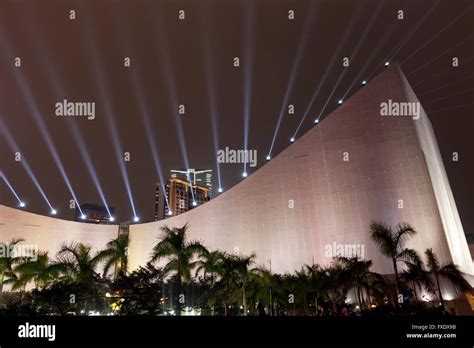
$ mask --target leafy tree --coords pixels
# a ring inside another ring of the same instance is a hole
[[[390,258],[392,262],[393,268],[395,273],[396,289],[397,294],[399,294],[400,288],[400,283],[398,267],[398,262],[417,261],[419,257],[415,250],[404,247],[409,236],[413,235],[417,232],[407,223],[398,224],[395,230],[394,230],[389,226],[383,223],[379,223],[375,222],[370,225],[370,231],[372,239],[378,246],[382,254]]]
[[[81,243],[72,243],[68,245],[63,245],[57,255],[57,259],[48,267],[48,272],[57,276],[55,282],[61,282],[67,284],[76,284],[81,290],[84,295],[83,299],[85,302],[85,313],[88,313],[95,299],[97,298],[98,284],[101,280],[99,275],[97,269],[102,260],[99,252],[92,255],[91,246]]]
[[[18,244],[24,241],[23,239],[13,239],[8,243],[0,243],[0,293],[3,292],[3,287],[5,283],[10,283],[16,280],[16,276],[13,271],[14,265],[22,260],[22,257],[19,257],[12,255],[15,248]]]
[[[410,285],[413,291],[414,299],[418,301],[418,293],[417,289],[421,290],[425,288],[429,290],[433,288],[433,283],[428,271],[426,271],[425,267],[421,259],[414,262],[406,262],[407,268],[401,275],[401,280],[406,283]]]
[[[201,255],[202,259],[197,261],[196,266],[197,266],[196,271],[196,275],[201,272],[203,272],[204,279],[209,273],[210,277],[210,285],[212,289],[215,284],[216,279],[222,272],[223,265],[223,261],[225,254],[219,251],[210,251],[204,250]]]
[[[171,229],[167,226],[161,227],[161,236],[160,240],[154,247],[150,261],[155,262],[165,257],[168,261],[164,267],[164,272],[178,275],[176,279],[178,290],[182,292],[183,284],[191,281],[191,271],[200,264],[196,258],[206,253],[207,249],[198,241],[188,241],[186,233],[188,228],[187,224],[180,228],[175,228]],[[181,303],[178,298],[176,302],[176,311],[177,315],[181,315]]]
[[[114,268],[114,278],[115,280],[120,272],[126,273],[128,269],[128,256],[129,238],[128,234],[124,234],[112,240],[107,244],[107,248],[99,252],[98,258],[106,264],[104,264],[103,275],[106,276],[109,272],[112,266]]]
[[[444,311],[444,300],[442,296],[441,288],[440,283],[440,279],[443,278],[450,282],[455,288],[464,291],[470,291],[471,289],[470,285],[464,278],[456,265],[452,263],[440,264],[440,263],[436,255],[431,248],[425,251],[426,262],[429,274],[433,279],[434,283],[441,305],[441,306]]]
[[[260,267],[253,270],[252,272],[254,275],[255,284],[254,295],[255,300],[264,302],[268,308],[268,312],[270,316],[273,316],[275,311],[275,303],[277,298],[282,295],[282,280],[280,276],[272,273],[271,271],[262,267]]]
[[[243,314],[245,317],[247,314],[247,306],[246,289],[247,285],[251,277],[251,273],[250,266],[254,264],[254,261],[256,257],[254,253],[249,256],[237,255],[233,255],[230,261],[232,266],[234,277],[237,287],[241,289],[242,296]]]
[[[116,281],[112,286],[113,291],[112,296],[118,314],[125,315],[155,315],[162,314],[163,310],[162,306],[165,302],[164,289],[165,285],[164,282],[165,272],[160,268],[155,267],[152,263],[148,263],[145,267],[141,267],[128,275],[121,273],[118,277]]]
[[[26,287],[28,283],[33,282],[36,288],[41,288],[46,286],[55,278],[51,271],[49,267],[49,260],[48,253],[39,251],[35,257],[31,257],[27,258],[20,262],[18,264],[14,269],[14,273],[19,275],[13,284],[12,290],[15,290]]]

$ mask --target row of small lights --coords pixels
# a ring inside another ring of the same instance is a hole
[[[50,212],[51,215],[57,215],[58,213],[58,211],[57,210],[53,208]],[[20,202],[19,205],[20,208],[25,208],[26,206],[27,205],[23,202]],[[139,222],[140,220],[138,216],[136,216],[133,218],[133,222]],[[115,220],[116,219],[112,216],[110,216],[108,220],[110,221],[108,222],[114,222]],[[88,217],[84,214],[82,214],[80,218],[82,219],[80,220],[84,220]],[[218,189],[219,194],[223,192],[223,190],[220,186]],[[197,206],[198,205],[196,201],[193,201],[192,205],[195,206]],[[169,209],[168,214],[169,216],[173,215],[172,211],[170,210]]]
[[[344,100],[340,99],[337,101],[338,105],[342,105]],[[361,83],[362,86],[364,86],[367,84],[367,80],[363,80]],[[267,154],[266,160],[268,161],[272,160],[271,159],[270,153],[268,156]],[[248,174],[247,172],[243,172],[242,175],[244,178],[248,176]],[[384,63],[384,66],[387,67],[391,64],[388,61]],[[292,144],[295,140],[295,138],[291,136],[290,141]],[[318,118],[314,120],[314,123],[317,124],[319,123],[319,118]],[[220,190],[219,192],[221,192]]]
[[[51,215],[57,215],[57,210],[53,208],[51,211]],[[24,202],[20,202],[19,207],[23,208],[27,206]],[[245,170],[242,174],[242,177],[247,178],[248,174]],[[134,222],[139,222],[139,217],[135,216],[133,219]],[[365,79],[360,83],[364,86],[368,83]],[[110,216],[109,219],[110,222],[114,222],[115,218],[112,216]],[[338,101],[338,105],[342,105],[344,100],[340,99]],[[386,67],[387,67],[391,64],[388,61],[384,63],[385,68]],[[223,188],[219,187],[217,192],[221,193],[223,192]],[[82,214],[80,219],[85,220],[86,219],[86,215]],[[319,123],[319,119],[318,118],[314,120],[315,125]],[[292,143],[296,140],[293,136],[290,140],[291,144]],[[271,160],[271,156],[267,155],[266,159],[267,161]],[[192,205],[197,207],[197,202],[193,201]],[[173,215],[172,210],[168,211],[168,215]]]
[[[362,86],[365,86],[367,84],[367,80],[363,80],[361,83]],[[339,99],[337,103],[338,105],[342,105],[343,104],[343,100],[341,99]],[[388,61],[384,63],[384,66],[387,67],[391,64]],[[317,124],[319,123],[319,118],[318,118],[314,120],[314,123]],[[293,136],[290,140],[291,144],[292,143],[296,140],[295,139]],[[270,155],[268,155],[266,159],[269,160],[271,159]]]
[[[53,208],[50,212],[51,216],[52,214],[53,216],[58,214],[58,212],[57,210]],[[24,208],[26,207],[26,203],[22,202],[20,202],[19,205],[20,208]],[[108,220],[111,222],[114,222],[115,220],[116,219],[112,216],[110,216]],[[84,214],[83,214],[80,216],[81,220],[84,220],[88,217]],[[133,219],[134,222],[139,222],[139,217],[135,216]],[[172,215],[171,211],[170,210],[169,215]]]

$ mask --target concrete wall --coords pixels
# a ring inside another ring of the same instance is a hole
[[[51,217],[39,215],[0,205],[0,242],[7,242],[14,238],[21,238],[25,240],[24,244],[32,245],[43,251],[48,251],[50,257],[54,257],[63,243],[80,242],[86,243],[93,246],[94,251],[103,249],[109,241],[117,237],[118,233],[118,225],[100,225],[63,220]]]

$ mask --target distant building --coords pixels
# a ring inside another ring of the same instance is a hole
[[[156,221],[161,220],[165,218],[165,207],[167,198],[166,195],[166,189],[164,189],[164,185],[161,183],[157,182],[156,184],[155,191],[155,199],[154,220]]]
[[[183,180],[190,182],[194,185],[205,187],[210,191],[212,191],[212,169],[188,169],[186,170],[171,170],[171,178],[175,178]]]
[[[87,203],[80,206],[81,209],[76,208],[76,221],[101,224],[106,224],[111,223],[109,213],[106,207],[101,205]],[[109,206],[110,215],[114,216],[115,209]],[[81,210],[83,215],[84,213],[85,218],[83,219],[81,215]]]
[[[155,221],[172,216],[178,215],[192,209],[210,200],[210,196],[209,195],[210,189],[206,187],[198,185],[192,185],[189,181],[176,178],[170,178],[164,188],[161,183],[157,183],[155,191]]]

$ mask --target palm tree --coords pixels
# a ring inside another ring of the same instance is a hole
[[[353,285],[350,272],[347,268],[336,260],[336,262],[334,262],[330,265],[324,268],[325,276],[329,285],[328,294],[329,299],[332,304],[333,315],[337,315],[338,313],[336,304],[344,303],[348,292]]]
[[[310,286],[310,290],[313,294],[314,298],[315,311],[315,315],[319,315],[319,305],[320,301],[325,293],[327,293],[328,285],[327,279],[327,275],[324,269],[316,264],[310,265],[312,266],[306,265],[305,267],[306,273],[308,277],[308,281]]]
[[[440,278],[443,278],[447,280],[453,285],[455,289],[458,289],[462,291],[467,291],[471,289],[470,285],[468,283],[464,278],[456,265],[452,263],[441,265],[436,255],[431,248],[425,251],[426,258],[428,271],[433,278],[435,283],[441,305],[441,306],[444,311],[444,298],[443,300],[440,284]]]
[[[86,244],[74,242],[68,245],[64,244],[57,254],[56,260],[49,266],[47,271],[57,279],[55,284],[72,285],[83,291],[85,312],[88,314],[92,303],[97,298],[98,284],[98,274],[96,270],[102,261],[99,252],[92,254],[92,247]]]
[[[218,250],[210,252],[206,250],[201,254],[202,260],[197,261],[197,266],[195,274],[197,275],[198,273],[203,272],[204,279],[209,273],[211,284],[211,289],[214,287],[216,278],[222,271],[223,263],[224,253]]]
[[[57,260],[49,266],[49,272],[59,274],[61,275],[63,280],[89,286],[93,283],[94,279],[97,275],[96,269],[102,260],[100,254],[91,255],[91,246],[81,243],[72,243],[68,245],[63,244],[57,255]]]
[[[374,298],[376,302],[382,300],[385,294],[389,292],[389,287],[384,278],[381,274],[374,272],[369,272],[366,277],[366,278],[362,283],[363,288],[366,290],[367,300],[367,304],[368,308],[371,308],[372,302],[372,298]]]
[[[112,266],[114,266],[114,279],[117,279],[119,272],[126,273],[128,269],[128,254],[129,238],[128,234],[124,234],[114,239],[107,243],[107,248],[99,252],[99,258],[105,262],[103,271],[103,275],[106,276]]]
[[[237,281],[238,286],[242,291],[242,299],[243,311],[244,311],[243,315],[246,316],[247,314],[247,307],[246,288],[249,281],[251,277],[251,273],[250,266],[254,264],[254,262],[256,255],[252,253],[250,256],[234,255],[231,259],[232,267],[234,271],[235,276],[236,283]]]
[[[430,277],[429,272],[426,271],[422,260],[421,259],[414,262],[406,262],[407,268],[401,275],[401,280],[407,284],[410,284],[413,290],[413,293],[415,300],[418,300],[418,294],[417,289],[423,290],[423,288],[430,289],[432,288],[432,280]]]
[[[13,239],[8,243],[0,243],[0,293],[3,292],[3,287],[4,283],[9,282],[9,280],[15,280],[16,277],[13,271],[13,267],[15,263],[17,263],[22,260],[22,257],[18,257],[11,255],[17,245],[25,240],[21,239]]]
[[[35,258],[29,258],[18,264],[13,270],[18,276],[13,285],[11,290],[16,290],[21,288],[25,288],[29,282],[33,281],[35,285],[35,288],[42,288],[48,285],[51,280],[53,279],[53,275],[49,267],[49,260],[48,253],[40,251]]]
[[[295,271],[295,277],[290,278],[293,282],[290,289],[294,290],[294,294],[301,294],[297,297],[301,297],[302,313],[304,316],[307,312],[308,308],[307,304],[311,295],[311,285],[308,274],[304,266],[300,271]],[[294,314],[296,315],[296,310],[294,310]]]
[[[224,315],[227,316],[229,307],[232,300],[235,289],[234,285],[235,281],[235,270],[234,255],[229,254],[225,252],[222,252],[221,259],[221,263],[219,268],[219,272],[220,280],[216,285],[216,290],[214,296],[222,301],[224,305]]]
[[[419,257],[415,250],[404,247],[405,243],[409,236],[414,235],[416,232],[413,227],[406,223],[398,224],[394,230],[389,226],[383,223],[374,222],[370,226],[371,237],[378,246],[382,254],[390,258],[391,259],[395,274],[395,281],[397,297],[399,293],[400,285],[398,266],[398,262],[417,261]]]
[[[220,251],[214,251],[210,252],[206,250],[202,255],[202,260],[197,261],[197,266],[195,274],[197,276],[201,272],[203,272],[204,281],[207,281],[206,277],[209,273],[210,277],[210,290],[214,290],[216,283],[216,279],[223,271],[223,266],[225,254]],[[213,317],[215,310],[215,303],[217,298],[213,296],[209,296],[208,303],[210,303],[211,310],[211,314]]]
[[[282,280],[280,276],[272,273],[271,271],[263,267],[259,267],[252,270],[252,272],[255,276],[256,286],[254,293],[257,298],[264,301],[264,302],[268,303],[269,315],[272,316],[274,315],[274,310],[276,297],[281,290],[281,286]]]
[[[362,308],[364,302],[363,295],[363,290],[364,284],[367,284],[368,278],[370,274],[370,268],[372,265],[372,261],[370,260],[365,261],[361,260],[357,257],[348,258],[346,257],[338,257],[337,259],[346,269],[350,275],[351,279],[356,291],[356,295],[360,308]]]
[[[191,272],[195,267],[199,265],[199,260],[194,259],[204,254],[208,251],[199,241],[188,241],[186,233],[187,231],[187,223],[183,227],[170,229],[167,225],[161,228],[161,240],[154,246],[150,262],[155,262],[163,258],[167,258],[169,262],[163,267],[166,273],[173,272],[176,276],[178,291],[182,291],[183,283],[187,283],[192,279]],[[178,316],[181,314],[181,304],[178,299],[176,312]]]

